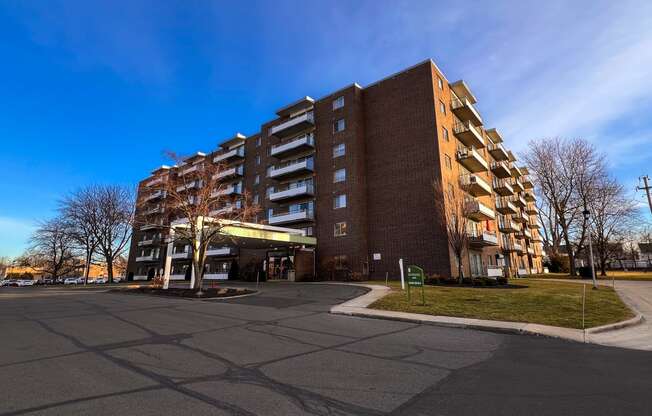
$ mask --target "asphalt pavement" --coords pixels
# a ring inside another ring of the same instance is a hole
[[[285,283],[264,283],[257,295],[228,300],[193,301],[131,294],[104,293],[101,289],[55,288],[0,288],[0,415],[127,415],[220,415],[385,415],[652,415],[652,353],[554,339],[433,326],[328,314],[330,307],[364,293],[364,289],[352,286]]]

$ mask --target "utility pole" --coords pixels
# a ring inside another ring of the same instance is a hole
[[[642,190],[646,192],[648,202],[650,209],[651,213],[652,211],[652,196],[650,192],[652,188],[648,183],[650,179],[649,176],[646,175],[639,178],[639,179],[643,181],[644,186],[642,187],[637,187],[637,190]]]

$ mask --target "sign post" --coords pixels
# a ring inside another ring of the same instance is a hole
[[[408,296],[408,300],[411,304],[411,298],[410,287],[421,287],[422,305],[425,305],[424,280],[424,274],[423,269],[415,265],[407,265],[407,276]]]

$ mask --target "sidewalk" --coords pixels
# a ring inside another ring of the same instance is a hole
[[[638,334],[641,338],[646,339],[641,334],[646,333],[649,341],[652,334],[648,325],[638,325],[644,319],[640,313],[634,318],[619,323],[583,330],[536,324],[463,318],[443,316],[436,316],[412,313],[367,309],[369,305],[386,295],[392,289],[381,285],[358,285],[370,288],[370,292],[351,300],[331,308],[330,313],[337,314],[382,319],[386,319],[442,326],[496,331],[510,333],[538,335],[566,339],[578,342],[587,342],[630,348],[636,348],[631,346],[627,346],[623,339],[628,339],[635,335],[624,335],[622,339],[617,337],[609,344],[607,337],[619,332]],[[644,282],[629,282],[649,284],[650,293],[652,297],[652,283]],[[648,305],[652,313],[652,304],[648,300]],[[624,299],[629,306],[629,301]]]

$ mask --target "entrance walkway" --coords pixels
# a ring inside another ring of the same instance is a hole
[[[640,313],[644,316],[644,320],[641,324],[634,326],[604,333],[594,334],[590,336],[589,341],[598,344],[626,348],[652,351],[652,282],[638,281],[616,281],[615,286],[617,291],[625,303],[636,309]]]

